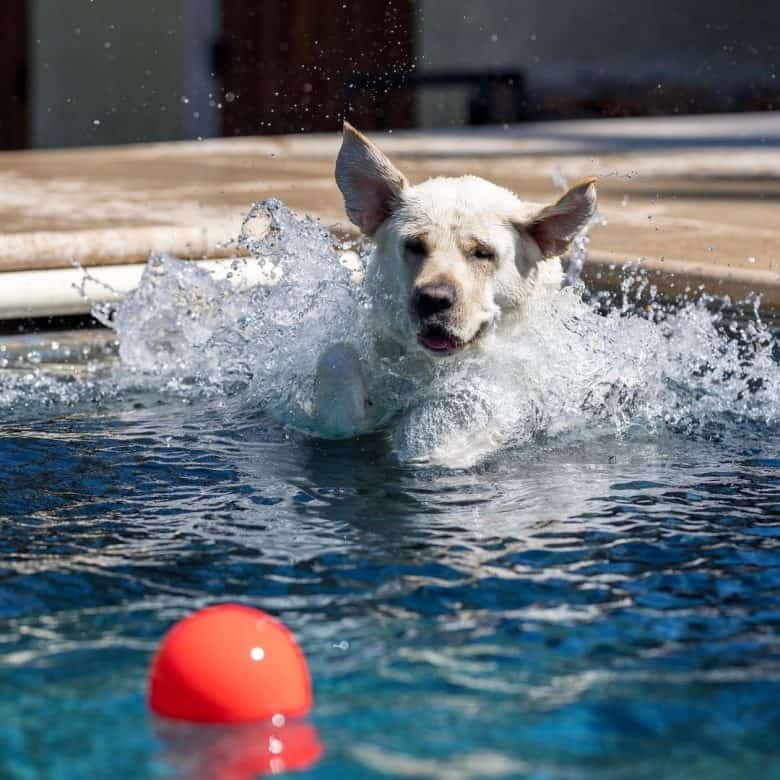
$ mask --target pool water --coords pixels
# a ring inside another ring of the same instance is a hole
[[[377,438],[341,443],[307,441],[257,418],[225,427],[212,410],[146,400],[4,427],[0,444],[3,472],[0,601],[0,777],[16,778],[184,777],[169,760],[144,705],[145,674],[154,645],[174,620],[203,605],[231,599],[264,608],[292,628],[310,660],[315,692],[314,723],[326,752],[310,777],[733,778],[780,775],[780,435],[747,431],[740,447],[681,437],[601,439],[584,444],[550,442],[506,453],[473,471],[452,472],[400,465]]]
[[[480,410],[492,403],[503,423],[504,445],[465,468],[445,468],[415,457],[382,431],[349,441],[323,441],[284,421],[281,406],[288,402],[298,424],[304,403],[281,388],[310,367],[299,316],[275,317],[273,293],[263,293],[263,311],[169,262],[116,316],[119,344],[77,353],[65,341],[6,360],[0,380],[0,777],[18,780],[45,778],[248,778],[209,728],[172,731],[148,715],[144,681],[154,647],[174,621],[204,605],[232,600],[264,609],[289,625],[309,658],[316,702],[309,722],[325,752],[302,776],[316,778],[715,778],[780,777],[780,372],[776,336],[758,324],[731,327],[702,307],[690,307],[659,322],[620,311],[604,316],[571,291],[560,294],[543,329],[503,359],[516,391],[508,396],[506,374],[482,373],[477,379]],[[471,367],[464,366],[449,400],[463,420]],[[435,437],[436,405],[410,420]],[[312,298],[302,293],[295,304],[310,313]],[[283,348],[269,352],[270,337],[285,337]]]

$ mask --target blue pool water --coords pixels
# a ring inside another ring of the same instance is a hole
[[[305,346],[337,325],[344,289],[312,297],[286,289],[284,310],[270,290],[238,295],[174,264],[155,269],[115,318],[119,347],[55,336],[42,347],[20,341],[0,346],[0,776],[9,780],[124,778],[250,780],[233,761],[242,737],[203,727],[173,730],[151,718],[145,706],[145,676],[153,649],[173,622],[203,605],[233,600],[267,610],[291,627],[310,661],[316,702],[309,722],[325,752],[303,776],[314,778],[532,778],[538,780],[780,777],[780,372],[777,337],[758,322],[736,324],[695,305],[658,321],[619,310],[599,315],[573,291],[562,292],[488,372],[468,365],[450,375],[448,398],[415,398],[419,411],[396,440],[379,433],[343,443],[318,440],[282,424],[284,404],[304,409],[296,380],[312,366]],[[446,468],[403,457],[407,443],[454,432],[474,397],[501,420],[504,444],[466,468]]]
[[[182,405],[142,396],[129,403],[3,425],[0,441],[3,490],[0,496],[0,776],[10,778],[190,777],[177,772],[144,707],[145,672],[155,644],[174,620],[205,604],[233,599],[268,610],[291,626],[310,660],[317,702],[312,717],[326,753],[309,777],[735,778],[780,776],[780,435],[776,429],[746,430],[742,441],[723,444],[685,435],[605,437],[584,443],[544,442],[504,453],[474,470],[453,472],[400,465],[378,437],[345,443],[309,442],[259,417],[226,423],[210,404]]]

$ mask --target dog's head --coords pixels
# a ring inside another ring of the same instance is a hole
[[[343,142],[336,164],[336,177],[350,220],[377,243],[377,261],[383,278],[393,280],[392,298],[403,308],[398,326],[432,355],[452,355],[477,342],[500,316],[519,310],[534,285],[539,265],[546,258],[560,256],[593,215],[597,204],[593,178],[574,186],[555,203],[542,209],[519,200],[513,193],[478,177],[435,178],[413,186],[375,145],[345,122]]]

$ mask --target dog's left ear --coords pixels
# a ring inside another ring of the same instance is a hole
[[[336,164],[335,177],[339,188],[344,198],[348,218],[367,235],[371,236],[390,214],[404,188],[408,186],[406,178],[374,144],[345,121],[343,131],[343,140]]]
[[[588,223],[595,213],[597,204],[595,178],[589,178],[573,186],[555,203],[542,209],[537,215],[524,225],[525,229],[537,243],[545,258],[559,256],[565,252],[571,242]]]

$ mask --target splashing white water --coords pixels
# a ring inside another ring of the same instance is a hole
[[[137,382],[143,377],[174,390],[195,393],[239,393],[242,405],[263,407],[291,426],[318,434],[312,411],[315,369],[320,354],[333,343],[350,343],[365,366],[372,397],[388,412],[376,425],[387,424],[401,458],[412,458],[461,449],[478,454],[499,442],[527,440],[536,436],[609,428],[620,434],[637,427],[652,432],[666,427],[690,433],[724,425],[727,420],[776,425],[780,417],[780,369],[773,354],[774,339],[757,317],[726,335],[727,317],[690,302],[656,322],[623,306],[601,314],[582,300],[582,288],[576,285],[532,299],[527,321],[511,335],[489,338],[483,351],[447,361],[436,361],[423,376],[403,363],[374,353],[371,308],[380,304],[354,281],[356,267],[346,269],[331,235],[313,219],[298,220],[277,200],[257,205],[247,219],[240,241],[254,257],[236,264],[235,274],[241,275],[243,263],[263,263],[275,283],[237,292],[229,282],[216,282],[193,265],[168,258],[151,262],[139,288],[119,307],[113,322],[119,336],[123,381]],[[367,251],[362,247],[351,259],[363,265]]]
[[[354,280],[362,268],[366,252],[350,253],[351,268],[347,266],[327,229],[309,217],[298,221],[280,201],[269,200],[255,206],[244,222],[239,242],[253,257],[234,261],[233,278],[216,282],[206,271],[169,257],[152,259],[139,286],[117,309],[111,323],[119,335],[124,380],[136,383],[150,376],[176,391],[219,393],[242,389],[247,403],[257,403],[293,425],[305,428],[311,402],[317,357],[335,340],[353,344],[363,354],[361,335],[362,309],[367,304]],[[241,279],[253,264],[260,264],[269,283],[241,289]]]
[[[745,425],[777,427],[780,420],[780,375],[776,339],[757,317],[739,322],[691,301],[668,313],[656,304],[649,315],[631,304],[631,279],[624,289],[623,304],[602,312],[583,300],[581,284],[544,292],[531,300],[527,320],[510,334],[490,335],[481,350],[443,361],[429,361],[422,372],[416,356],[378,354],[374,343],[375,307],[383,305],[358,283],[368,254],[366,246],[339,245],[322,225],[311,219],[297,220],[281,202],[273,200],[258,204],[247,218],[240,240],[253,257],[235,261],[227,280],[216,280],[196,265],[171,258],[151,259],[139,287],[116,309],[112,322],[118,334],[120,363],[107,378],[104,367],[63,383],[45,375],[38,367],[0,376],[0,398],[12,405],[40,394],[49,405],[120,396],[139,389],[194,398],[215,396],[238,417],[263,409],[291,427],[321,436],[313,411],[316,364],[324,350],[336,343],[349,344],[363,365],[376,428],[387,431],[401,459],[431,458],[465,466],[497,445],[564,433],[585,438],[608,431],[622,436],[637,431],[652,435],[665,430],[706,436],[739,435]],[[258,268],[268,283],[254,286],[242,283],[258,277]]]

